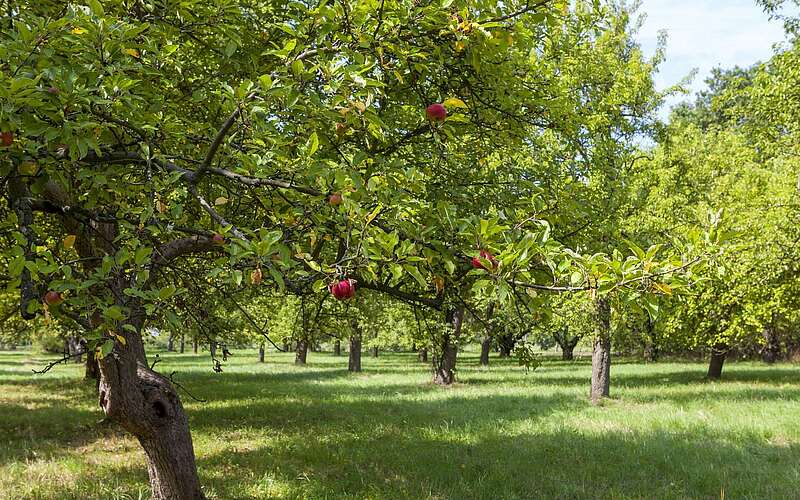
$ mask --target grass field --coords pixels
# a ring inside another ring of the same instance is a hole
[[[161,372],[177,371],[176,379],[208,403],[195,402],[183,395],[190,418],[201,477],[208,498],[498,499],[529,498],[800,498],[800,365],[727,364],[722,382],[704,381],[705,365],[690,363],[645,364],[618,360],[612,370],[612,399],[601,408],[587,404],[589,362],[546,361],[538,371],[527,374],[512,362],[493,358],[490,370],[479,368],[475,354],[460,356],[459,384],[447,390],[430,385],[427,366],[417,363],[412,354],[382,354],[379,359],[364,357],[365,372],[354,376],[346,371],[346,358],[324,353],[309,353],[309,367],[293,367],[290,354],[273,354],[260,366],[254,352],[237,352],[222,374],[214,374],[206,356],[162,354]],[[31,374],[46,358],[34,352],[0,352],[0,499],[86,499],[149,498],[143,453],[135,441],[112,426],[97,424],[102,418],[90,385],[80,381],[80,366],[58,367],[44,376]]]

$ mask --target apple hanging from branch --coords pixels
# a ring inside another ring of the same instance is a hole
[[[57,306],[63,302],[64,300],[62,296],[59,292],[53,291],[48,291],[44,297],[44,302],[49,306]]]
[[[329,285],[329,292],[338,300],[344,300],[349,299],[355,296],[355,280],[351,279],[346,279],[334,282]]]
[[[432,122],[443,122],[447,115],[447,111],[444,105],[440,103],[433,103],[426,108],[426,115],[428,119]]]
[[[473,267],[477,269],[483,269],[488,271],[493,270],[497,268],[499,263],[497,259],[489,252],[485,250],[481,250],[478,256],[473,257],[471,261]],[[491,265],[491,270],[484,265],[484,261],[488,261]]]

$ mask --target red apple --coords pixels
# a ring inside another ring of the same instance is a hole
[[[221,245],[225,243],[225,237],[219,233],[215,233],[212,237],[212,242],[217,245]]]
[[[471,261],[473,267],[479,269],[483,269],[490,270],[485,267],[480,259],[487,260],[491,263],[493,269],[497,268],[498,262],[496,258],[492,254],[485,250],[481,250],[478,256],[473,257]]]
[[[345,279],[329,284],[329,292],[338,300],[343,300],[351,298],[355,296],[355,280],[351,279]]]
[[[435,103],[430,105],[426,108],[426,112],[427,118],[431,121],[435,122],[439,122],[444,121],[447,114],[447,111],[443,104],[439,103]]]
[[[14,133],[10,131],[5,131],[0,133],[0,144],[3,147],[9,147],[13,144],[14,140]]]
[[[330,195],[328,200],[331,205],[337,205],[341,204],[342,200],[342,196],[341,194],[337,192]]]
[[[62,303],[64,299],[59,292],[52,291],[48,291],[44,297],[44,302],[49,306],[56,306]]]

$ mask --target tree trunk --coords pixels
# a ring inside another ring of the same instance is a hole
[[[591,394],[591,402],[594,404],[599,404],[603,398],[608,397],[610,392],[611,339],[610,324],[610,317],[611,313],[609,299],[605,297],[596,298],[596,332],[593,344],[592,367]]]
[[[262,342],[259,347],[259,351],[258,356],[260,364],[265,362],[265,346]]]
[[[494,310],[494,301],[488,305],[486,316],[487,325],[485,325],[486,333],[481,343],[481,352],[479,362],[481,366],[489,366],[489,355],[491,347],[493,333],[492,322],[492,318]]]
[[[180,339],[179,347],[179,351],[182,355],[185,351],[185,338],[184,334],[181,334]]]
[[[378,347],[374,347],[371,349],[372,357],[377,358],[379,355],[379,349]]]
[[[70,336],[65,341],[67,352],[72,358],[73,362],[77,364],[82,363],[83,359],[83,350],[85,348],[81,345],[80,338],[76,336]]]
[[[352,334],[349,340],[349,359],[348,370],[351,372],[361,372],[361,350],[362,340],[360,334]]]
[[[196,354],[198,353],[198,341],[195,337],[193,340],[193,353]]]
[[[296,352],[295,361],[295,365],[305,365],[307,360],[308,344],[306,340],[298,340],[296,346],[295,354]]]
[[[177,393],[167,378],[149,369],[144,358],[144,352],[140,337],[120,330],[127,340],[127,347],[116,344],[113,354],[105,356],[99,363],[100,369],[99,402],[107,416],[118,423],[137,438],[146,453],[153,500],[186,500],[203,498],[196,470],[195,458],[188,421]]]
[[[334,344],[333,354],[336,356],[340,356],[341,354],[341,341],[337,340]]]
[[[727,345],[715,345],[712,349],[711,357],[708,370],[707,377],[710,379],[720,379],[721,377],[723,366],[728,351]]]
[[[452,332],[448,329],[445,330],[437,353],[435,353],[433,361],[434,366],[433,383],[439,385],[451,385],[455,380],[455,371],[457,356],[457,343],[463,321],[464,307],[460,307],[453,311],[449,311],[446,318],[448,323],[452,325]]]
[[[214,358],[216,357],[217,346],[216,342],[214,342],[212,341],[209,346],[211,357]]]
[[[516,341],[512,334],[505,334],[499,338],[498,346],[499,348],[499,354],[501,358],[506,357],[510,357],[513,351]]]
[[[167,349],[167,351],[172,352],[174,351],[174,335],[171,333],[168,338]]]
[[[562,352],[562,360],[566,361],[570,361],[574,360],[574,349],[576,346],[578,341],[576,338],[575,342],[568,342],[561,346]]]
[[[99,382],[100,375],[98,363],[95,357],[93,352],[89,352],[86,356],[85,367],[85,380],[94,380]]]
[[[489,336],[485,336],[481,343],[480,366],[489,366],[489,356],[491,348],[492,338]]]
[[[420,362],[427,363],[428,361],[428,350],[427,348],[423,348],[419,350],[418,354],[418,358]]]
[[[765,341],[764,347],[762,351],[762,358],[765,363],[772,364],[779,360],[781,355],[781,346],[779,337],[771,326],[766,326],[763,330],[762,334]]]

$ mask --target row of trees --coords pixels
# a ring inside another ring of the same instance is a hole
[[[609,394],[612,337],[618,325],[646,321],[650,332],[672,340],[694,337],[693,347],[710,346],[720,354],[753,329],[747,313],[725,320],[745,289],[760,319],[775,308],[761,301],[777,282],[784,283],[782,308],[791,309],[797,269],[771,266],[792,261],[776,251],[760,285],[735,287],[750,272],[736,260],[759,255],[757,232],[735,239],[759,221],[758,215],[717,216],[720,206],[755,197],[748,191],[727,196],[733,183],[749,189],[758,178],[796,171],[768,117],[789,87],[773,87],[797,67],[781,53],[749,85],[730,85],[709,100],[709,114],[726,101],[723,121],[706,127],[706,110],[690,109],[665,130],[654,117],[664,95],[654,91],[652,76],[663,54],[647,59],[633,40],[634,14],[616,2],[550,0],[493,2],[479,0],[338,2],[88,0],[83,3],[13,2],[2,15],[2,160],[0,168],[5,204],[0,210],[5,312],[18,305],[18,318],[81,340],[99,377],[98,400],[106,415],[138,438],[146,453],[154,499],[202,498],[187,419],[174,386],[147,362],[144,338],[151,327],[209,344],[218,370],[226,354],[216,349],[241,338],[267,343],[293,339],[299,360],[321,334],[348,343],[358,353],[362,343],[396,338],[430,351],[434,383],[453,383],[459,343],[480,328],[485,360],[493,344],[508,355],[522,336],[538,330],[574,347],[573,338],[591,335],[593,352],[592,399],[596,403]],[[763,179],[763,201],[776,189],[786,195],[785,219],[773,218],[776,247],[790,242],[792,193]],[[737,161],[723,183],[711,158],[731,159],[723,139],[753,163],[752,178],[744,179]],[[794,132],[793,108],[787,104],[780,134]],[[645,137],[661,140],[652,155],[641,149]]]

